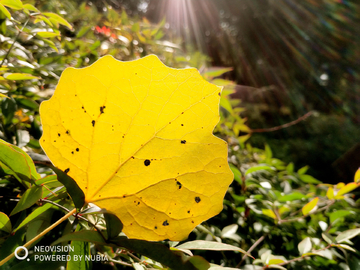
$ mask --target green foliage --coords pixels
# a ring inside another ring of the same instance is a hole
[[[25,4],[18,0],[2,0],[0,4],[0,33],[1,42],[0,92],[9,98],[1,96],[0,135],[0,166],[0,260],[4,259],[18,247],[35,238],[29,247],[54,244],[61,247],[69,241],[75,255],[101,254],[109,260],[102,262],[40,262],[33,259],[44,252],[33,252],[30,256],[30,262],[11,259],[0,269],[23,269],[25,265],[53,269],[62,266],[73,269],[115,269],[130,267],[137,269],[209,269],[214,270],[242,268],[247,269],[283,268],[292,269],[356,269],[360,256],[355,247],[359,244],[359,220],[358,182],[359,172],[352,183],[324,184],[309,174],[307,166],[297,169],[300,164],[286,163],[276,158],[279,154],[266,145],[260,150],[247,143],[250,131],[240,114],[244,109],[237,107],[239,101],[228,98],[234,88],[234,82],[217,77],[230,70],[222,68],[203,69],[204,78],[224,88],[221,100],[221,121],[214,131],[229,143],[229,161],[235,180],[229,189],[224,202],[224,210],[216,217],[196,227],[187,241],[181,243],[166,241],[159,243],[127,239],[121,231],[122,225],[120,220],[93,205],[84,206],[83,196],[70,177],[50,165],[38,142],[42,132],[38,114],[39,103],[51,96],[60,74],[66,66],[81,67],[88,66],[104,54],[110,54],[121,60],[131,60],[154,52],[168,65],[174,67],[194,66],[199,68],[206,66],[208,58],[198,53],[188,54],[180,49],[179,42],[171,40],[163,21],[155,25],[144,19],[128,16],[124,10],[120,12],[109,7],[102,13],[94,6],[83,3],[78,6],[67,1],[52,6],[52,1],[34,6],[32,2]],[[35,237],[62,217],[66,213],[69,217],[41,238]],[[49,256],[69,253],[48,252]],[[76,208],[83,208],[76,214]]]

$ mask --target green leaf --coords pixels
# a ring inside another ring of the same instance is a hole
[[[219,265],[211,264],[210,263],[210,267],[209,270],[239,270],[239,268],[223,267]]]
[[[188,259],[188,263],[189,262],[197,268],[195,269],[202,270],[206,270],[210,268],[210,264],[204,258],[200,256],[192,256]]]
[[[336,245],[331,245],[333,246],[346,249],[351,251],[355,253],[357,253],[357,251],[355,249],[348,245],[344,244],[334,244]]]
[[[58,209],[58,207],[49,203],[47,203],[37,208],[22,221],[17,227],[14,231],[15,232],[20,229],[24,226],[28,224],[30,222],[37,218],[37,217],[51,208]]]
[[[29,189],[25,191],[25,192],[11,213],[10,216],[15,214],[21,211],[30,207],[36,203],[42,196],[42,187],[40,186],[34,186]]]
[[[360,183],[360,167],[356,172],[354,176],[354,182],[356,183]]]
[[[43,39],[44,42],[46,43],[53,49],[57,52],[59,52],[58,49],[53,41],[47,39]]]
[[[70,23],[68,22],[63,18],[57,14],[48,12],[44,13],[41,13],[46,16],[51,20],[49,21],[54,21],[59,24],[63,25],[67,27],[71,30],[72,30],[72,27]]]
[[[62,242],[75,241],[80,241],[91,242],[97,244],[101,244],[105,245],[106,243],[105,241],[98,232],[94,231],[84,230],[76,232],[67,234],[61,237],[54,242],[53,241],[52,245],[56,245]]]
[[[307,215],[309,212],[315,208],[318,202],[319,198],[317,197],[315,198],[304,206],[302,209],[302,211],[303,215]]]
[[[90,255],[90,244],[89,242],[79,241],[72,241],[70,245],[71,248],[69,254],[73,259],[75,255],[76,256],[82,256],[82,258],[83,258],[87,255]],[[69,270],[86,270],[91,269],[91,261],[83,259],[77,260],[69,260],[67,263],[66,269]],[[79,224],[76,229],[76,232],[80,231],[81,227]]]
[[[104,213],[104,217],[106,222],[107,233],[108,235],[108,239],[111,239],[117,237],[122,230],[123,229],[123,225],[119,218],[115,215],[110,213]]]
[[[31,182],[31,180],[36,180],[40,178],[40,175],[36,171],[35,165],[30,157],[22,150],[16,146],[10,144],[0,139],[0,167],[8,174],[13,175],[19,179]]]
[[[37,32],[37,35],[42,38],[51,38],[55,37],[60,36],[60,33],[49,32],[43,31],[39,31],[41,32]]]
[[[77,209],[78,207],[80,210],[85,203],[85,197],[84,193],[77,184],[74,179],[73,179],[64,172],[57,168],[53,166],[50,166],[53,171],[57,174],[58,181],[60,182],[66,187],[67,191],[71,197]]]
[[[203,73],[202,72],[202,76],[212,78],[220,76],[227,72],[231,71],[234,69],[232,68],[218,68],[214,67],[216,68],[210,68],[212,69]]]
[[[299,177],[303,182],[311,184],[318,184],[322,182],[309,175],[302,174],[302,175],[299,176]]]
[[[309,168],[309,166],[305,165],[307,166],[305,166],[301,168],[296,172],[300,175],[301,175],[305,174]]]
[[[294,165],[292,162],[288,164],[286,168],[286,171],[289,173],[287,174],[292,174],[294,171]]]
[[[273,155],[272,156],[272,151],[268,144],[265,144],[265,149],[266,163],[270,163],[271,161],[271,159]]]
[[[9,98],[1,101],[1,110],[3,117],[4,124],[7,125],[12,123],[17,107],[14,99],[10,98]]]
[[[305,195],[297,191],[294,192],[280,197],[278,199],[279,202],[285,202],[289,201],[300,200],[306,197]]]
[[[360,234],[360,228],[356,228],[358,229],[351,229],[340,233],[335,239],[337,243],[339,243],[343,242],[347,240],[349,240],[356,236]]]
[[[298,245],[298,249],[301,255],[302,255],[311,251],[312,247],[312,245],[311,241],[309,237],[307,237],[301,241]]]
[[[76,38],[80,38],[86,34],[91,28],[91,26],[83,26],[78,32],[76,36]]]
[[[208,250],[227,251],[238,251],[248,256],[253,258],[250,254],[238,247],[227,244],[217,242],[200,240],[194,240],[196,241],[192,241],[186,242],[178,246],[175,247],[180,249],[201,250]]]
[[[23,5],[21,1],[19,0],[0,0],[0,4],[1,4],[10,8],[17,10],[19,10],[23,8]]]
[[[128,239],[122,236],[123,237],[118,237],[110,242],[117,245],[117,246],[122,247],[140,254],[158,262],[169,267],[173,270],[198,270],[189,260],[185,261],[182,256],[182,251],[181,253],[172,251],[169,248],[162,244],[154,242],[150,242],[142,240],[132,239]]]
[[[221,97],[220,100],[220,106],[227,110],[228,112],[233,113],[233,110],[231,105],[228,99],[223,97]]]
[[[0,230],[5,231],[5,232],[10,233],[12,232],[12,228],[11,223],[9,218],[5,213],[1,212],[0,213]]]
[[[41,78],[34,76],[30,74],[24,73],[8,73],[4,75],[5,78],[9,80],[19,81],[22,80],[39,79],[41,79]]]
[[[30,4],[25,4],[24,3],[23,8],[37,13],[41,13],[40,12],[37,8]]]
[[[11,19],[11,14],[4,6],[4,4],[3,6],[0,2],[0,11],[9,19]]]
[[[34,111],[38,111],[39,107],[39,104],[32,99],[28,98],[15,98],[16,101],[18,105],[19,106],[26,109]]]
[[[243,184],[242,179],[242,175],[240,171],[232,164],[230,164],[230,168],[234,175],[234,180],[238,182],[241,186]]]
[[[336,221],[338,219],[346,216],[350,214],[353,214],[354,212],[347,210],[338,210],[334,212],[328,214],[330,219],[330,223],[332,223]]]
[[[262,170],[273,171],[274,169],[272,167],[264,165],[258,165],[260,166],[255,166],[248,169],[245,173],[245,175],[249,175],[248,174]]]
[[[327,233],[322,233],[322,238],[329,244],[335,243],[334,242],[331,236]]]

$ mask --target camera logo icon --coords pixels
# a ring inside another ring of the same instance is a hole
[[[19,260],[23,260],[27,258],[27,261],[30,261],[30,259],[26,257],[28,257],[28,250],[27,248],[23,246],[20,246],[16,248],[14,252],[15,253],[15,257]],[[20,250],[24,250],[25,254],[22,256],[21,256],[17,254]]]

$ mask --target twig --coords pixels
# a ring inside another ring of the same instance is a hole
[[[25,244],[22,246],[26,248],[28,247],[43,236],[53,229],[58,225],[67,219],[71,216],[76,213],[76,208],[73,209],[73,210],[68,213],[63,217],[43,231]],[[15,252],[11,253],[11,254],[1,261],[0,262],[0,267],[15,256]]]
[[[82,216],[78,215],[76,215],[76,217],[85,221],[92,225],[101,236],[104,240],[105,242],[106,240],[105,236],[104,236],[99,228],[94,224],[86,218]],[[54,205],[64,210],[65,211],[70,212],[70,210],[63,206],[52,201],[45,199],[40,199],[40,201],[46,202]]]
[[[108,254],[106,254],[109,260],[114,263],[130,267],[133,267],[133,265],[125,262],[112,259]]]
[[[250,132],[253,133],[257,133],[270,132],[275,131],[289,127],[298,123],[301,121],[305,120],[307,118],[311,115],[312,115],[313,111],[311,111],[309,112],[295,120],[285,124],[279,126],[271,127],[273,128],[255,129],[251,129]]]
[[[285,219],[283,220],[279,219],[278,223],[279,225],[283,223],[297,221],[300,219],[304,218],[308,216],[316,213],[321,212],[328,209],[329,207],[335,203],[335,200],[332,200],[332,201],[323,207],[318,209],[315,211],[307,214],[300,217],[289,219]]]
[[[266,234],[262,235],[247,251],[247,253],[251,253],[251,251],[255,249],[265,238],[268,235]],[[237,264],[236,268],[239,268],[240,266],[243,262],[248,256],[245,254],[242,258],[240,262]]]
[[[0,67],[2,67],[5,61],[9,55],[15,43],[25,27],[29,21],[30,18],[28,18],[27,21],[26,21],[20,31],[19,29],[18,32],[11,46],[7,52],[4,58],[3,57],[1,64],[0,62]]]

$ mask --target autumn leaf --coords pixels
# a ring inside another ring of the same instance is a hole
[[[110,56],[105,56],[89,67],[81,69],[69,68],[64,71],[54,94],[50,100],[41,104],[40,111],[44,134],[39,142],[54,165],[64,171],[75,180],[84,193],[86,203],[93,203],[117,215],[124,225],[123,231],[130,238],[142,239],[156,241],[167,239],[177,241],[184,240],[196,225],[221,212],[223,199],[229,185],[234,178],[227,162],[227,143],[211,134],[219,119],[219,103],[221,88],[205,81],[195,68],[178,70],[166,67],[154,54],[132,62],[121,62]]]

